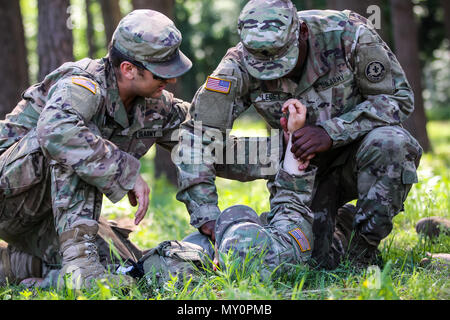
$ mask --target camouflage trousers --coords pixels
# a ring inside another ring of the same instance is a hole
[[[393,226],[392,219],[403,210],[403,204],[413,184],[417,182],[416,170],[422,154],[422,149],[416,140],[403,128],[395,126],[374,129],[359,141],[347,146],[330,151],[321,155],[312,161],[318,168],[311,207],[314,214],[313,232],[314,236],[314,248],[311,261],[314,266],[319,266],[329,269],[333,269],[338,265],[346,250],[337,238],[333,237],[337,209],[350,201],[357,199],[357,211],[353,223],[353,230],[363,236],[372,246],[378,246],[381,240],[388,236],[392,230]]]
[[[312,225],[310,219],[304,217],[301,212],[295,212],[286,208],[286,211],[280,211],[274,215],[268,224],[263,224],[260,218],[254,210],[247,206],[241,205],[237,205],[228,208],[223,211],[216,222],[216,243],[218,255],[218,260],[220,265],[224,266],[223,255],[231,254],[239,258],[240,260],[249,262],[253,260],[257,262],[262,262],[262,275],[267,275],[274,271],[281,272],[287,271],[291,266],[300,265],[306,265],[311,256],[311,251],[313,247]]]
[[[223,266],[222,255],[232,253],[240,258],[243,262],[253,260],[262,262],[262,270],[266,275],[275,270],[282,272],[294,265],[306,265],[310,258],[314,244],[312,231],[313,215],[308,207],[310,203],[317,169],[315,166],[311,166],[306,170],[293,175],[280,166],[275,178],[267,183],[271,194],[270,203],[271,210],[266,216],[266,222],[261,219],[254,210],[246,206],[238,205],[227,208],[221,213],[216,221],[215,236],[219,263]]]
[[[215,229],[215,253],[208,237],[197,232],[180,241],[165,241],[142,257],[139,263],[143,265],[143,273],[151,272],[159,280],[169,280],[168,272],[174,275],[181,273],[192,274],[192,263],[199,266],[212,262],[213,257],[217,258],[219,265],[225,269],[226,265],[226,257],[238,258],[245,265],[255,266],[263,277],[269,276],[274,272],[283,272],[289,270],[298,265],[306,265],[311,256],[313,245],[312,225],[314,220],[312,212],[308,209],[317,168],[312,166],[303,172],[295,175],[290,174],[281,167],[277,174],[269,184],[272,196],[270,200],[271,208],[270,212],[261,217],[250,207],[242,205],[231,206],[223,211],[216,220]]]
[[[58,235],[65,231],[70,229],[74,222],[85,219],[98,221],[100,214],[103,195],[94,187],[86,183],[72,171],[44,157],[40,149],[35,136],[31,134],[16,143],[0,155],[0,238],[19,250],[38,257],[49,263],[58,263],[60,259],[58,249]],[[22,150],[29,150],[29,144],[36,144],[35,151],[22,154]]]

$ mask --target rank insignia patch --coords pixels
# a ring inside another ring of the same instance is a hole
[[[367,79],[372,82],[376,83],[382,81],[385,77],[386,73],[386,69],[382,63],[377,61],[373,61],[368,64],[365,71]]]
[[[289,232],[289,233],[295,240],[299,246],[301,251],[304,252],[311,250],[311,247],[309,241],[303,232],[300,228],[297,228]]]
[[[230,92],[231,88],[231,81],[213,77],[209,76],[206,82],[205,89],[216,92],[227,94]]]
[[[92,92],[94,94],[96,94],[97,88],[97,84],[94,82],[86,78],[80,77],[73,77],[72,79],[72,83],[76,84],[85,88]]]

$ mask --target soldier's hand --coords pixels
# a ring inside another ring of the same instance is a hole
[[[295,131],[292,136],[292,146],[291,151],[297,159],[305,161],[310,160],[310,156],[314,154],[324,152],[329,150],[332,145],[332,141],[330,137],[326,131],[321,127],[310,125],[304,127]]]
[[[205,235],[210,237],[213,242],[215,242],[215,223],[216,223],[215,219],[204,224],[199,228],[201,233]]]
[[[282,109],[283,113],[289,116],[286,126],[288,132],[293,133],[296,129],[301,128],[305,125],[307,109],[299,100],[295,99],[289,99],[283,104]]]
[[[134,188],[128,192],[128,197],[131,205],[134,206],[139,205],[138,209],[135,214],[135,225],[138,225],[143,219],[148,209],[149,201],[150,188],[147,183],[143,180],[142,176],[139,175],[136,181]]]

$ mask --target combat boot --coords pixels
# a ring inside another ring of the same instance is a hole
[[[382,266],[382,260],[380,251],[378,249],[378,245],[373,244],[368,241],[365,237],[358,232],[354,232],[349,244],[349,248],[347,254],[346,253],[347,258],[356,269],[364,269],[371,265],[375,265]]]
[[[109,273],[100,262],[95,240],[99,227],[97,222],[93,221],[88,221],[75,225],[73,229],[64,232],[59,236],[60,244],[60,250],[62,257],[62,268],[60,272],[59,283],[60,287],[65,284],[73,289],[88,288],[95,284],[95,280],[105,279],[113,285],[125,286],[129,286],[134,283],[133,278],[125,275],[117,275]],[[66,282],[61,280],[67,275]]]
[[[3,286],[7,284],[19,284],[24,279],[32,277],[42,277],[42,263],[41,259],[26,253],[20,251],[4,243],[0,243],[0,286]]]

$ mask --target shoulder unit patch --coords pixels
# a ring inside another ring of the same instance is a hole
[[[385,78],[386,74],[386,69],[382,62],[377,61],[373,61],[369,63],[368,63],[365,70],[366,76],[368,80],[375,83],[380,82]]]
[[[227,94],[230,92],[231,88],[231,81],[214,77],[208,76],[205,87],[205,89],[216,92]]]
[[[76,84],[85,88],[92,92],[94,94],[96,94],[97,90],[97,84],[93,81],[87,78],[81,77],[72,77],[72,83]]]

